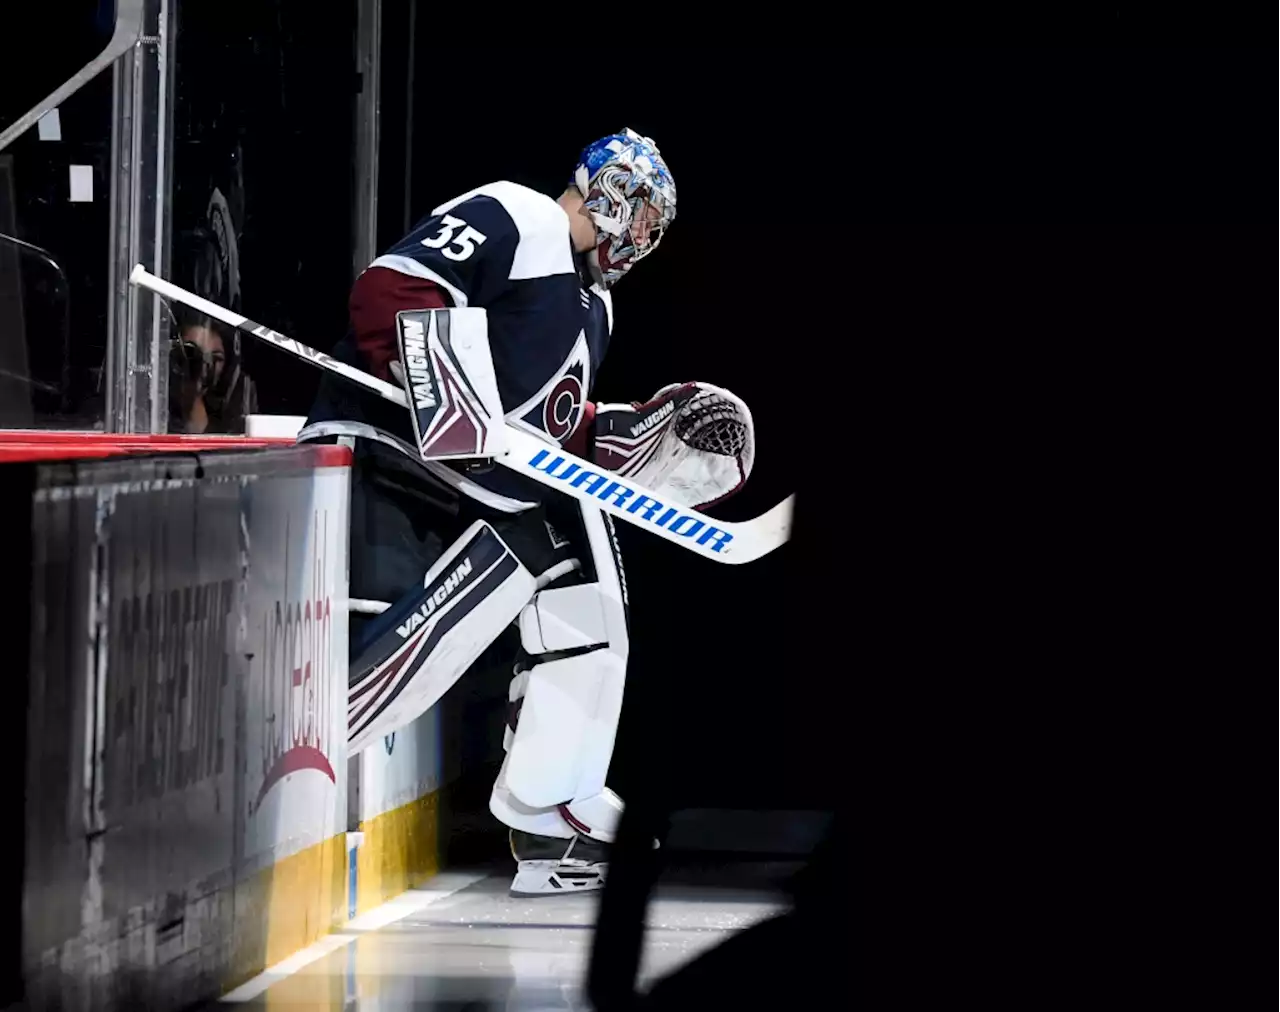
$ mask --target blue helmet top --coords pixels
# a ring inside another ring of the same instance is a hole
[[[584,196],[584,205],[596,227],[597,242],[588,261],[597,282],[606,289],[615,284],[633,265],[655,250],[676,214],[676,189],[669,170],[653,141],[625,128],[621,133],[610,135],[594,142],[583,151],[570,182]]]

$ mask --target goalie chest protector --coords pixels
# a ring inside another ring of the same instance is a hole
[[[372,265],[433,281],[445,291],[455,306],[481,307],[487,311],[488,334],[499,394],[508,423],[562,446],[580,425],[594,377],[607,348],[613,319],[609,293],[590,283],[581,259],[573,252],[569,219],[555,199],[515,183],[497,181],[442,204]]]

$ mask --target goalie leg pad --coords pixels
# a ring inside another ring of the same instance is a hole
[[[541,590],[521,613],[519,623],[522,645],[532,665],[517,674],[511,685],[512,716],[505,744],[507,755],[489,805],[493,814],[510,826],[543,835],[564,836],[577,832],[610,841],[622,806],[616,795],[604,786],[621,710],[629,647],[624,582],[611,527],[601,511],[585,507],[581,514],[592,556],[595,582]]]
[[[348,748],[354,753],[414,720],[437,702],[486,648],[508,627],[535,594],[536,580],[487,521],[475,521],[429,570],[421,585],[378,618],[379,631],[353,665],[348,698]]]
[[[558,807],[533,808],[524,804],[514,796],[505,783],[508,758],[491,793],[489,806],[491,814],[509,828],[519,830],[539,836],[570,839],[577,835],[576,831],[562,816]]]
[[[509,827],[539,836],[569,839],[581,835],[606,843],[613,843],[624,804],[615,792],[606,787],[596,796],[548,808],[533,808],[522,803],[512,793],[505,783],[507,767],[506,762],[491,795],[490,812],[501,822]]]
[[[506,785],[521,802],[533,808],[549,807],[596,795],[603,789],[620,713],[625,664],[615,653],[604,649],[544,662],[529,670],[528,686],[520,705],[519,718],[506,759]]]
[[[578,833],[607,843],[613,842],[624,805],[616,793],[606,787],[596,795],[576,800],[559,806],[560,813],[566,822]]]

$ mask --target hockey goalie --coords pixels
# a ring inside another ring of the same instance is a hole
[[[326,374],[300,441],[349,439],[354,447],[350,593],[363,613],[352,614],[348,720],[350,749],[362,750],[431,708],[508,627],[517,626],[521,650],[511,678],[503,766],[491,793],[490,810],[508,828],[517,866],[511,892],[523,895],[588,891],[601,887],[622,802],[606,783],[623,697],[629,647],[627,589],[611,521],[605,513],[514,472],[482,463],[495,418],[661,493],[673,503],[703,508],[740,490],[752,470],[755,432],[747,405],[727,390],[696,381],[663,387],[646,402],[596,405],[589,396],[613,329],[612,287],[657,247],[676,216],[676,186],[654,142],[626,129],[588,145],[558,199],[510,182],[490,183],[442,204],[362,273],[349,296],[350,328],[333,357],[405,388],[408,410]]]

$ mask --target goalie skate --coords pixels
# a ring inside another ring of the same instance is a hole
[[[512,829],[510,835],[511,852],[517,863],[517,871],[510,889],[511,896],[529,897],[598,891],[604,886],[608,865],[605,845],[580,835],[569,839],[540,836]]]

